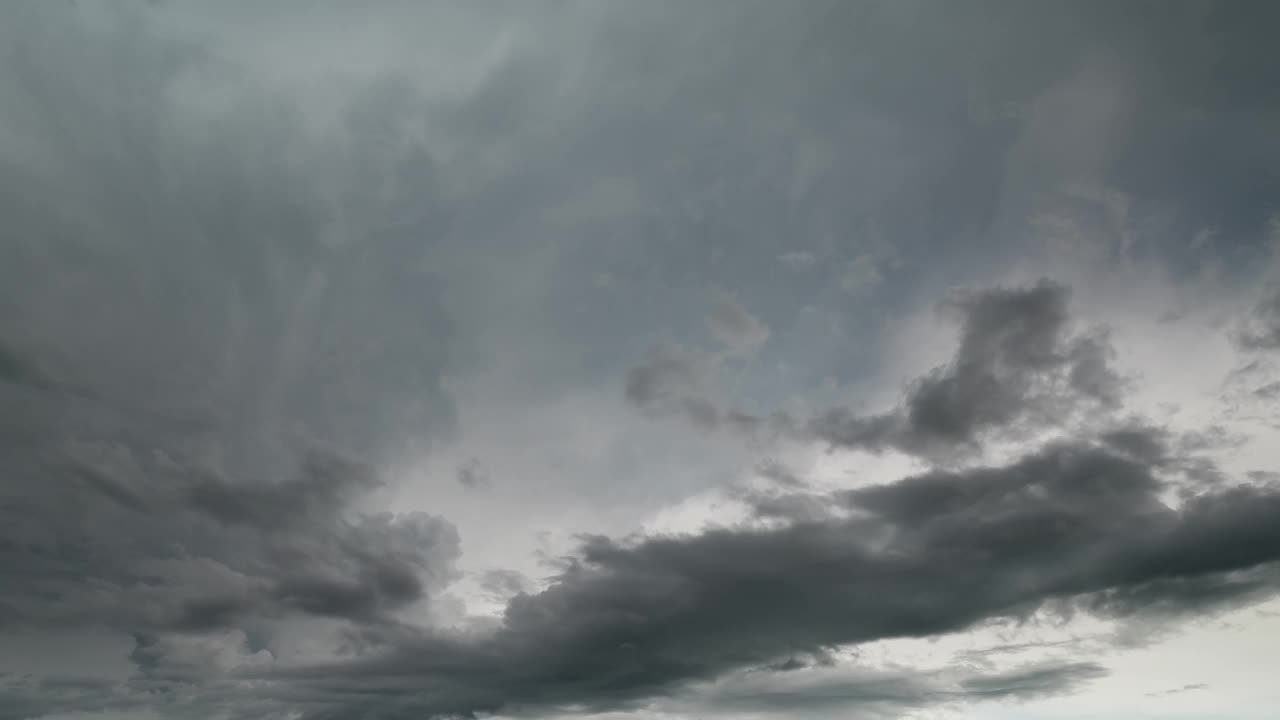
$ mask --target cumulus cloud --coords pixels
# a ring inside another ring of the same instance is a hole
[[[916,381],[908,390],[902,408],[885,415],[857,416],[839,409],[817,419],[810,426],[817,436],[839,446],[878,449],[886,446],[927,453],[933,449],[973,446],[987,433],[1018,430],[1018,426],[1044,427],[1063,422],[1082,409],[1115,407],[1119,403],[1121,379],[1109,365],[1110,348],[1104,333],[1076,333],[1071,326],[1067,303],[1070,292],[1064,287],[1044,280],[1034,285],[960,293],[943,306],[961,318],[961,336],[953,359]]]

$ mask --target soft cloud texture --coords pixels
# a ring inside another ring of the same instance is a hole
[[[1274,7],[1250,2],[703,2],[311,3],[19,2],[0,8],[0,705],[0,720],[82,718],[386,719],[461,716],[993,718],[1128,717],[1180,710],[1236,720],[1267,717],[1277,701],[1264,667],[1280,581],[1279,343],[1275,167],[1280,167]]]

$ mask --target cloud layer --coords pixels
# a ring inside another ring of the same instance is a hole
[[[271,3],[59,3],[17,0],[0,11],[0,720],[131,717],[321,720],[557,715],[915,717],[1088,695],[1122,674],[1121,651],[1209,616],[1250,628],[1280,589],[1280,494],[1273,400],[1280,395],[1280,263],[1277,259],[1274,8],[1261,3],[844,2],[434,3],[317,4],[305,15]],[[880,648],[977,638],[995,650],[878,661]],[[1023,638],[1042,623],[1117,630],[1089,647]],[[1213,696],[1214,683],[1197,675],[1176,688]]]

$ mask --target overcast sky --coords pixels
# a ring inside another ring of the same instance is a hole
[[[1263,720],[1280,701],[1280,53],[1275,2],[944,0],[177,1],[11,0],[0,15],[0,720],[425,720],[432,717],[579,718]]]

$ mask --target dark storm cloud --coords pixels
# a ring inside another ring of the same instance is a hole
[[[1159,428],[1149,427],[1125,427],[1104,432],[1100,438],[1101,442],[1113,450],[1130,456],[1141,462],[1153,465],[1163,464],[1169,457],[1169,433]]]
[[[135,708],[136,704],[116,695],[114,686],[107,682],[75,682],[47,680],[35,677],[19,677],[7,676],[0,679],[0,720],[29,720],[53,713],[69,712],[102,712]]]
[[[269,484],[253,483],[234,485],[221,478],[211,475],[197,478],[186,491],[186,502],[191,508],[208,515],[226,526],[244,525],[263,530],[288,529],[293,520],[321,514],[329,518],[342,509],[353,496],[378,486],[372,469],[333,454],[310,452],[303,456],[297,477]]]
[[[351,15],[324,3],[307,29],[261,3],[210,3],[210,26],[240,27],[222,51],[159,37],[146,15],[69,3],[6,4],[0,74],[0,626],[106,626],[137,635],[136,677],[125,687],[24,678],[0,678],[0,718],[114,708],[195,717],[390,719],[500,709],[628,707],[743,668],[776,667],[863,640],[943,633],[1053,605],[1121,616],[1183,615],[1273,593],[1280,503],[1266,473],[1250,488],[1191,490],[1176,508],[1162,502],[1186,454],[1156,432],[1123,430],[1038,451],[1004,466],[929,473],[854,493],[779,495],[767,509],[778,525],[636,540],[591,539],[547,590],[513,598],[497,629],[458,635],[401,623],[404,611],[433,600],[452,577],[460,542],[448,521],[428,515],[366,516],[359,507],[378,460],[451,431],[453,412],[442,378],[449,369],[515,354],[536,378],[605,375],[675,318],[702,334],[707,287],[751,289],[749,314],[736,296],[719,296],[709,322],[714,336],[738,355],[787,351],[780,318],[801,302],[831,306],[837,318],[893,318],[923,282],[966,282],[1015,256],[1030,224],[1068,206],[1075,226],[1106,236],[1106,256],[1150,257],[1210,227],[1243,246],[1256,241],[1274,209],[1276,152],[1272,5],[979,2],[973,6],[894,2],[738,5],[620,4],[590,9],[484,5],[477,13],[517,49],[495,60],[468,55],[457,67],[487,66],[426,100],[409,78],[380,76],[357,91],[324,77],[338,130],[311,131],[317,108],[293,103],[289,75],[261,57],[310,60],[307,31],[321,29],[364,58]],[[679,412],[701,426],[822,438],[836,445],[923,453],[975,447],[988,437],[1115,404],[1118,387],[1104,337],[1071,328],[1063,287],[1045,284],[962,294],[946,306],[961,318],[962,338],[953,360],[911,385],[900,408],[880,416],[834,413],[808,426],[719,407],[700,385],[700,360],[662,356],[628,376],[626,397],[643,408]],[[847,688],[833,700],[911,708],[950,698],[1031,697],[1097,676],[1095,665],[1071,664],[963,680],[946,694],[904,677]],[[275,621],[333,618],[354,636],[345,658],[326,664],[226,672],[222,660],[256,658]],[[804,377],[855,377],[868,367],[867,332],[805,357]],[[1112,97],[1090,85],[1117,78],[1116,123],[1090,134],[1072,111]],[[871,270],[880,296],[871,302],[835,288],[851,269]],[[1241,344],[1270,348],[1275,314],[1264,300]],[[1129,240],[1108,198],[1124,195],[1143,229]],[[739,701],[758,710],[805,704],[785,690]],[[1206,251],[1237,267],[1254,256],[1214,239]],[[491,575],[481,583],[495,596],[519,589],[516,577]],[[507,34],[499,15],[549,17]],[[1118,194],[1063,191],[1074,181],[1114,186]],[[411,45],[431,23],[401,22]],[[592,277],[607,277],[611,293],[585,294]]]
[[[101,13],[61,3],[14,3],[0,27],[7,60],[0,69],[0,215],[5,216],[0,258],[0,622],[5,628],[94,626],[167,638],[223,632],[266,620],[319,616],[358,626],[391,623],[395,613],[425,602],[453,578],[459,538],[450,523],[427,514],[367,515],[359,505],[378,484],[372,464],[405,447],[426,445],[451,428],[453,408],[441,385],[451,334],[425,263],[447,224],[432,158],[396,129],[399,110],[372,93],[345,100],[338,113],[350,121],[327,136],[312,129],[300,109],[194,44],[160,37],[143,14],[124,6]]]
[[[1068,288],[1044,280],[1034,285],[962,293],[944,306],[961,318],[961,337],[952,360],[916,381],[908,392],[901,409],[887,415],[861,417],[835,410],[810,425],[814,435],[835,445],[876,450],[887,446],[927,453],[936,448],[974,447],[986,433],[1012,430],[1017,426],[1041,427],[1063,422],[1079,409],[1114,407],[1118,403],[1121,381],[1108,364],[1110,348],[1104,335],[1074,333],[1068,311]]]
[[[883,485],[817,497],[848,512],[770,529],[716,529],[697,534],[623,541],[591,538],[569,569],[542,593],[516,596],[508,605],[502,627],[483,641],[411,640],[381,659],[323,668],[309,681],[337,692],[384,694],[367,705],[371,712],[400,702],[420,712],[467,712],[536,706],[608,708],[674,692],[691,681],[711,680],[732,669],[761,666],[831,647],[898,637],[923,637],[965,629],[985,620],[1021,618],[1045,605],[1126,617],[1141,615],[1174,617],[1256,599],[1280,590],[1280,491],[1270,486],[1205,491],[1172,507],[1161,498],[1167,486],[1150,464],[1094,444],[1054,445],[1008,465],[921,474]],[[974,695],[1031,695],[1100,673],[1097,667],[1082,665],[1068,671],[971,680],[965,688]],[[417,696],[402,684],[410,676],[430,689]]]
[[[1229,449],[1241,445],[1241,438],[1215,426],[1197,432],[1177,433],[1155,425],[1130,424],[1098,433],[1099,442],[1114,451],[1173,475],[1180,475],[1192,484],[1223,482],[1226,478],[1207,455],[1207,451]]]
[[[296,479],[259,478],[252,483],[228,481],[204,469],[182,467],[124,446],[81,447],[68,455],[33,459],[31,468],[9,465],[10,481],[28,483],[25,489],[7,492],[0,513],[5,522],[2,548],[6,581],[0,600],[8,610],[0,621],[7,625],[100,624],[124,630],[206,631],[235,627],[249,619],[298,613],[369,622],[418,601],[453,578],[451,566],[458,553],[458,535],[448,523],[428,515],[362,516],[350,509],[348,493],[371,487],[369,472],[350,462],[312,451],[300,460]]]

